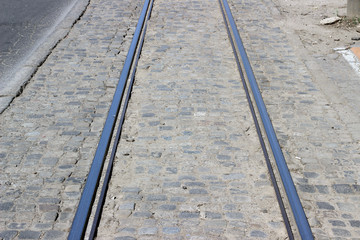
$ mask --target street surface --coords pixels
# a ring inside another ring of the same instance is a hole
[[[86,178],[106,116],[119,75],[137,22],[142,1],[95,0],[67,36],[59,43],[29,82],[20,96],[15,98],[11,105],[0,115],[0,239],[65,239],[71,225],[81,193],[81,188]],[[12,110],[18,112],[13,115]]]
[[[63,18],[77,0],[34,0],[30,1],[26,0],[1,0],[0,3],[0,89],[5,88],[6,85],[11,84],[12,77],[11,75],[17,68],[46,38],[54,28]]]
[[[109,239],[114,236],[132,239],[140,239],[148,234],[154,239],[166,239],[172,235],[176,239],[242,239],[259,237],[277,239],[286,239],[286,232],[266,166],[258,138],[242,86],[218,2],[208,1],[179,0],[175,1],[157,0],[151,16],[144,46],[139,63],[134,87],[116,163],[99,231],[99,239]]]
[[[285,232],[256,136],[217,1],[176,0],[170,1],[156,0],[149,24],[121,139],[99,230],[100,239],[286,239]],[[92,0],[84,14],[53,50],[31,78],[24,90],[0,116],[0,239],[65,239],[69,232],[81,194],[135,28],[143,0]],[[230,5],[269,113],[315,239],[360,239],[360,117],[358,104],[360,87],[359,77],[338,52],[312,54],[304,48],[297,34],[282,24],[283,18],[273,0],[229,0]]]

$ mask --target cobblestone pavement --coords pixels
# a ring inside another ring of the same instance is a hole
[[[299,46],[291,38],[286,30],[281,28],[280,21],[273,20],[282,18],[271,0],[255,1],[250,1],[232,1],[232,9],[237,19],[237,24],[242,36],[271,117],[306,213],[316,239],[358,239],[360,235],[360,187],[359,182],[360,162],[359,147],[360,117],[358,105],[360,98],[358,93],[360,89],[359,79],[341,57],[337,57],[335,53],[328,56],[305,56],[303,48],[302,55],[298,53]]]
[[[99,231],[99,239],[286,239],[286,234],[268,175],[231,50],[217,0],[200,1],[190,0],[169,1],[156,0],[145,41],[108,195]],[[0,239],[65,239],[70,227],[81,192],[126,54],[143,1],[92,0],[87,10],[65,39],[60,42],[34,76],[24,91],[0,117]],[[281,24],[281,16],[271,0],[228,0],[234,15],[286,159],[316,239],[360,239],[360,159],[359,148],[360,134],[359,100],[360,81],[337,53],[325,56],[307,56],[292,35]]]
[[[22,94],[14,100],[10,107],[1,114],[0,120],[0,239],[65,239],[71,225],[80,196],[80,190],[88,172],[99,137],[122,65],[128,50],[141,8],[143,1],[92,0],[85,13],[75,25],[67,37],[61,41],[51,53],[46,61],[38,70]]]
[[[217,0],[207,1],[180,0],[174,1],[157,0],[155,3],[139,65],[136,81],[131,100],[109,192],[99,231],[99,239],[106,239],[111,236],[120,239],[230,239],[261,238],[282,239],[286,238],[286,233],[258,140],[242,86]]]

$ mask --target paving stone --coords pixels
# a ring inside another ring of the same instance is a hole
[[[334,190],[338,193],[349,194],[353,192],[353,191],[350,185],[348,184],[334,184],[333,186]]]
[[[58,217],[58,212],[56,211],[49,211],[51,212],[47,212],[42,215],[42,221],[45,222],[51,222],[55,221]]]
[[[151,195],[147,197],[147,200],[150,201],[166,201],[167,199],[168,198],[164,195]]]
[[[240,173],[235,173],[231,174],[227,174],[222,177],[226,180],[236,180],[241,179],[245,177],[245,175]]]
[[[345,219],[352,219],[353,218],[351,214],[342,214],[342,217]]]
[[[6,231],[1,231],[0,234],[0,238],[4,240],[11,240],[13,239],[18,235],[18,231],[8,230]]]
[[[205,194],[205,195],[209,193],[204,189],[190,189],[189,192],[191,194]]]
[[[163,205],[159,206],[159,209],[167,211],[172,211],[176,209],[176,205],[164,204],[166,205]]]
[[[338,206],[340,210],[347,212],[351,212],[356,211],[356,206],[354,204],[350,203],[337,203]]]
[[[315,187],[311,185],[299,185],[299,190],[303,192],[314,193],[315,193]]]
[[[182,197],[172,197],[171,200],[171,202],[185,202],[186,200],[186,198]]]
[[[39,198],[39,203],[46,203],[59,204],[61,201],[61,199],[57,198]]]
[[[182,212],[179,214],[179,218],[198,218],[200,216],[199,212]]]
[[[15,222],[11,223],[8,225],[9,230],[10,229],[16,229],[18,230],[25,229],[25,228],[27,224],[25,223],[13,223]]]
[[[0,211],[9,211],[13,208],[14,204],[13,202],[3,202],[5,203],[0,203]]]
[[[245,216],[241,213],[237,212],[228,212],[225,214],[227,218],[232,219],[241,219]]]
[[[179,177],[179,181],[186,180],[196,181],[196,177],[192,176],[188,176],[184,175]]]
[[[117,232],[124,233],[132,233],[132,234],[136,232],[136,229],[134,228],[129,228],[128,227],[124,228],[119,229],[119,231]]]
[[[119,240],[136,240],[136,238],[129,236],[123,236],[121,237],[117,237],[114,239]]]
[[[150,228],[140,228],[139,230],[139,234],[142,235],[153,235],[157,233],[158,229],[154,227]]]
[[[53,230],[46,232],[43,238],[44,239],[63,239],[65,236],[65,232]]]
[[[35,227],[36,229],[43,230],[50,230],[52,228],[52,224],[46,223],[38,223],[40,224],[36,224]]]
[[[59,206],[54,204],[40,204],[39,206],[39,210],[43,212],[56,211],[60,210],[59,209]]]
[[[164,234],[176,234],[180,232],[180,228],[176,227],[165,227],[162,229]]]
[[[27,230],[28,231],[20,231],[19,236],[18,235],[19,239],[39,239],[40,237],[41,232],[40,234],[40,232]]]
[[[319,193],[328,194],[329,192],[328,187],[327,186],[319,185],[314,186],[316,187],[319,192]]]
[[[344,227],[346,226],[344,222],[339,220],[331,220],[329,221],[333,226]]]
[[[265,238],[268,236],[263,232],[258,230],[256,231],[257,230],[253,231],[250,233],[250,236],[255,237],[261,238]]]
[[[166,171],[170,173],[176,174],[178,171],[176,167],[169,167],[165,169],[167,170]]]
[[[326,202],[317,202],[317,204],[320,209],[333,210],[335,209],[333,206]]]
[[[351,226],[353,227],[360,228],[360,220],[351,220],[349,221]]]
[[[222,217],[221,213],[207,212],[206,211],[205,216],[206,218],[217,219],[221,219]]]
[[[120,205],[118,209],[123,210],[134,210],[135,208],[135,203],[125,203],[121,205]]]
[[[342,237],[350,237],[351,235],[351,234],[348,230],[344,229],[334,228],[332,230],[334,234],[334,235]]]

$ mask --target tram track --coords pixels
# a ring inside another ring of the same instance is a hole
[[[251,111],[264,155],[274,189],[276,193],[277,199],[287,231],[289,239],[294,239],[290,224],[282,198],[268,154],[266,147],[251,99],[247,84],[249,84],[252,91],[253,98],[255,99],[256,105],[267,137],[273,154],[276,161],[276,165],[278,169],[293,214],[302,239],[314,239],[307,219],[288,168],[277,138],[275,131],[268,114],[251,66],[234,20],[229,6],[226,0],[219,0],[224,19],[225,24],[237,63],[238,68],[240,75]],[[248,81],[246,82],[242,69],[244,69]],[[242,65],[240,62],[241,58]]]
[[[80,239],[84,237],[86,228],[102,170],[110,144],[119,111],[122,104],[123,106],[119,126],[117,131],[108,166],[97,209],[95,214],[95,218],[89,238],[93,240],[96,236],[96,231],[101,214],[103,204],[106,194],[108,183],[110,179],[114,160],[124,121],[127,105],[130,97],[135,75],[136,68],[143,43],[147,26],[147,22],[151,13],[153,1],[145,1],[137,27],[119,82],[100,141],[94,159],[82,196],[76,216],[68,239]],[[235,57],[240,75],[255,125],[256,130],[269,172],[272,183],[275,189],[277,200],[279,204],[289,239],[294,239],[289,220],[282,200],[285,196],[281,196],[268,154],[266,148],[266,144],[261,133],[261,127],[257,118],[251,98],[255,99],[257,109],[273,154],[281,177],[282,183],[284,187],[300,234],[303,239],[312,239],[312,234],[293,182],[292,180],[269,117],[268,115],[248,59],[236,26],[231,14],[231,11],[226,0],[219,0],[219,2]],[[128,91],[124,100],[124,93],[129,80]],[[250,96],[250,92],[246,89],[251,89],[252,96]]]
[[[108,184],[111,176],[111,172],[114,158],[121,132],[122,125],[124,121],[127,106],[130,96],[137,62],[139,58],[146,30],[146,22],[150,16],[153,1],[146,0],[142,9],[136,29],[120,77],[109,111],[92,165],[80,201],[68,238],[69,239],[80,239],[84,237],[93,204],[95,199],[96,191],[98,187],[103,167],[110,145],[116,123],[129,77],[130,76],[130,83],[123,107],[120,121],[110,159],[97,208],[96,209],[95,218],[90,234],[90,239],[93,239],[96,235],[96,231],[102,210],[102,206],[104,202]],[[133,69],[132,73],[130,74],[131,69]]]

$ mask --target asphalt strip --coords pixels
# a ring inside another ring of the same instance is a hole
[[[8,107],[16,96],[19,96],[26,85],[37,70],[51,53],[58,43],[67,36],[74,24],[85,11],[90,1],[91,0],[78,0],[75,1],[65,9],[63,13],[58,19],[51,29],[49,29],[42,39],[41,38],[25,58],[13,68],[13,69],[2,76],[0,76],[0,80],[6,78],[11,78],[11,81],[7,81],[7,85],[0,87],[0,114]]]

